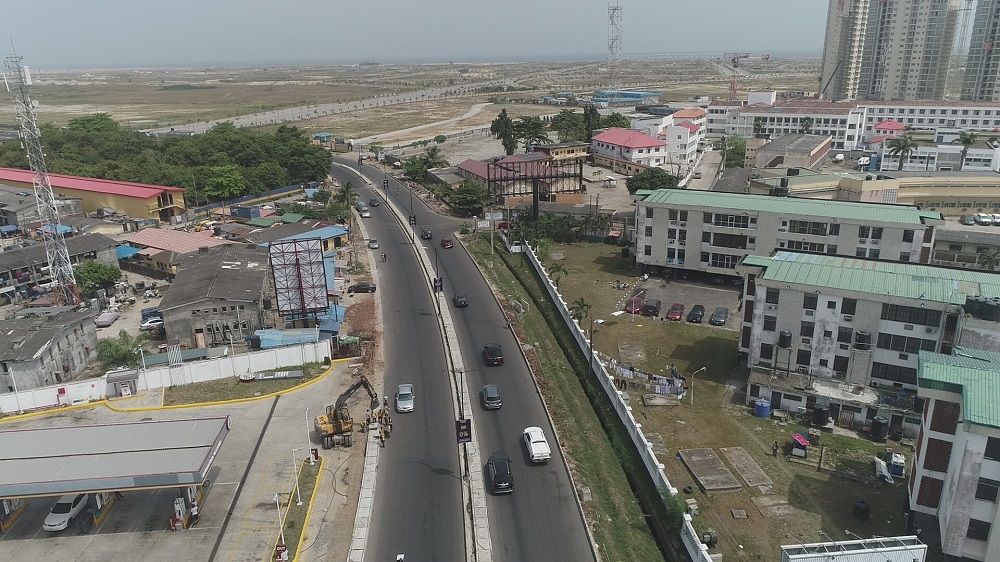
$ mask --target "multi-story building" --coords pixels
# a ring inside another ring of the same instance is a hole
[[[610,159],[616,159],[646,166],[656,167],[665,164],[667,160],[666,143],[652,136],[640,131],[618,128],[612,128],[592,136],[591,147],[592,152],[595,156]]]
[[[756,157],[753,168],[776,167],[801,167],[810,168],[818,166],[827,156],[831,150],[832,142],[831,137],[824,135],[810,135],[798,133],[792,133],[783,135],[755,149]]]
[[[86,369],[88,360],[95,353],[97,336],[94,318],[98,313],[89,310],[73,312],[67,311],[40,317],[5,320],[0,336],[0,393],[17,392],[70,381]]]
[[[993,533],[992,525],[997,521],[1000,492],[1000,416],[996,404],[1000,402],[1000,354],[956,347],[951,355],[923,351],[919,353],[919,382],[918,395],[924,402],[921,426],[908,483],[910,510],[935,517],[940,532],[942,553],[956,559],[986,561],[1000,560],[1000,531]]]
[[[746,256],[752,254],[768,255],[777,250],[800,250],[834,255],[914,262],[920,262],[924,251],[925,230],[943,222],[939,213],[926,212],[912,206],[906,206],[741,194],[667,189],[637,193],[636,219],[637,231],[635,251],[637,263],[646,271],[655,272],[666,270],[701,272],[710,275],[735,275],[736,265]]]
[[[35,241],[31,245],[18,247],[8,246],[0,254],[0,295],[13,300],[16,292],[28,297],[52,282],[45,248],[41,241]],[[116,251],[117,241],[102,234],[84,234],[65,238],[71,262],[75,267],[87,261],[95,261],[115,267],[119,264]]]
[[[840,100],[857,98],[860,81],[862,54],[870,0],[842,0],[829,2],[825,39],[822,56],[819,95],[822,99]]]
[[[983,256],[995,253],[1000,256],[1000,228],[995,226],[965,225],[957,221],[948,221],[943,225],[935,228],[933,247],[929,264],[957,267],[988,269],[988,265],[983,263]]]
[[[998,73],[1000,73],[1000,52],[994,47],[1000,43],[1000,0],[979,0],[977,4],[966,63],[966,71],[961,95],[963,100],[995,102],[1000,102],[1000,88],[998,82]]]
[[[878,158],[878,171],[924,171],[928,172],[949,171],[969,171],[992,172],[1000,171],[1000,143],[991,143],[987,141],[977,142],[967,148],[958,144],[919,144],[917,148],[906,155],[900,154],[893,155],[887,139],[874,145]]]
[[[951,269],[911,263],[888,262],[780,251],[771,256],[747,255],[736,270],[745,278],[740,348],[750,365],[777,365],[812,376],[845,378],[851,384],[914,389],[918,383],[918,354],[922,351],[950,354],[962,339],[967,310],[996,322],[997,312],[977,299],[1000,295],[1000,275],[976,270]]]

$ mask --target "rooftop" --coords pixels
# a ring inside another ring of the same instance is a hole
[[[773,212],[796,216],[804,219],[826,217],[838,219],[918,226],[924,224],[929,219],[942,220],[940,213],[924,211],[915,206],[842,201],[746,194],[674,189],[659,189],[645,197],[641,202],[665,206],[678,205],[755,212]]]
[[[963,415],[966,422],[1000,429],[1000,377],[996,376],[1000,368],[1000,353],[955,347],[953,355],[921,351],[918,358],[919,388],[936,390],[961,394]]]
[[[163,311],[195,303],[208,299],[219,299],[248,302],[261,300],[268,269],[268,254],[264,249],[250,248],[245,245],[228,245],[220,248],[212,248],[185,256],[179,265],[177,275],[165,294],[159,306]]]
[[[47,256],[44,245],[40,242],[28,247],[19,249],[0,252],[0,273],[20,268],[47,263]],[[70,256],[76,256],[111,248],[115,248],[118,244],[115,240],[103,234],[95,233],[73,236],[65,239]]]
[[[706,115],[706,113],[703,109],[699,108],[686,108],[678,111],[674,112],[671,116],[675,118],[680,118],[689,119],[702,117]]]
[[[988,245],[993,245],[1000,246],[1000,229],[995,226],[969,225],[964,225],[957,221],[947,221],[944,225],[938,226],[935,230],[935,241]]]
[[[343,226],[336,225],[332,226],[327,226],[287,236],[278,240],[295,240],[317,238],[324,240],[346,235],[350,230]]]
[[[110,194],[136,198],[147,199],[154,198],[166,192],[185,192],[183,188],[164,186],[158,186],[143,184],[63,175],[49,173],[49,179],[52,187],[75,190]],[[33,173],[29,170],[24,170],[9,168],[0,168],[0,181],[11,181],[31,185],[33,181]]]
[[[214,238],[210,229],[205,230],[199,233],[170,229],[148,228],[125,237],[124,241],[132,245],[163,250],[170,250],[179,254],[183,254],[196,251],[201,247],[209,247],[230,244],[230,241]]]
[[[906,127],[901,123],[892,119],[888,119],[878,123],[874,125],[874,129],[879,130],[903,131]]]
[[[659,147],[665,146],[664,142],[651,136],[636,130],[617,128],[611,128],[592,137],[592,141],[595,141],[628,148],[636,148]]]
[[[797,133],[784,134],[760,147],[759,151],[780,152],[800,152],[811,153],[830,139],[829,135],[816,135]]]
[[[264,244],[296,235],[309,232],[313,230],[309,224],[299,222],[295,223],[280,224],[267,228],[263,228],[257,229],[243,236],[243,239],[252,242],[259,244]]]
[[[747,255],[740,266],[764,267],[757,280],[772,281],[782,284],[792,283],[814,287],[850,291],[964,306],[967,296],[1000,297],[1000,274],[976,270],[947,268],[911,263],[868,260],[839,256],[777,251],[771,256]]]
[[[20,362],[32,360],[36,355],[49,346],[50,342],[59,335],[60,331],[65,327],[97,316],[96,312],[88,310],[86,311],[68,312],[40,317],[28,317],[4,321],[3,327],[0,331],[0,361],[9,362]]]

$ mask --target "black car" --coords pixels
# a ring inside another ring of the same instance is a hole
[[[484,360],[487,365],[498,366],[503,364],[502,345],[495,343],[485,344],[483,351]]]
[[[514,479],[512,471],[512,463],[510,458],[500,453],[494,453],[489,458],[487,464],[487,470],[489,475],[491,491],[496,494],[513,492]]]
[[[661,311],[661,301],[657,299],[649,299],[645,300],[641,309],[641,315],[655,318],[659,316]]]
[[[380,205],[380,201],[376,198],[373,198],[369,200],[369,206],[372,207],[377,207]]]
[[[433,238],[433,235],[431,230],[427,229],[422,229],[420,235],[421,239],[425,240],[429,240]]]
[[[705,313],[705,309],[703,305],[698,304],[693,307],[689,312],[687,316],[687,322],[694,323],[701,323],[704,317]]]
[[[348,286],[347,292],[348,294],[355,293],[374,293],[376,290],[376,284],[369,282],[360,282],[349,287]]]
[[[488,384],[482,387],[481,398],[483,408],[488,410],[495,409],[500,409],[502,405],[501,395],[501,391],[499,386],[495,384]]]
[[[724,307],[719,307],[715,309],[715,310],[709,320],[710,324],[718,326],[724,326],[728,320],[729,312],[728,308]]]
[[[469,302],[466,294],[462,293],[454,294],[453,301],[456,308],[463,308],[468,306]]]

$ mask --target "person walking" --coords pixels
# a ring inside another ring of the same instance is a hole
[[[386,439],[384,430],[380,427],[378,436],[381,447],[383,447],[384,449],[385,443],[385,439]]]
[[[777,441],[775,441],[773,446],[772,453],[773,457],[777,458],[779,449],[779,446]]]

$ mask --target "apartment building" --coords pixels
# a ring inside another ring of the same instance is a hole
[[[967,148],[958,144],[921,144],[907,155],[899,154],[893,155],[887,139],[875,144],[873,148],[878,157],[878,171],[923,171],[927,172],[950,171],[969,171],[992,172],[1000,171],[1000,144],[992,144],[988,142],[978,142]],[[899,161],[903,160],[901,167]]]
[[[830,1],[822,58],[819,96],[823,99],[841,100],[857,98],[861,76],[861,66],[865,33],[868,21],[869,0]]]
[[[924,252],[925,230],[943,222],[939,213],[921,211],[917,207],[756,195],[667,189],[637,193],[636,219],[637,229],[635,252],[637,263],[646,271],[655,273],[704,272],[711,275],[732,276],[738,263],[747,255],[756,254],[768,255],[776,250],[796,250],[844,256],[911,262],[919,262],[923,253],[929,254],[929,244]]]
[[[961,96],[963,100],[994,102],[1000,102],[1000,88],[998,88],[998,73],[1000,73],[1000,52],[994,49],[995,45],[1000,44],[1000,0],[978,0],[972,28],[972,32],[966,62],[966,71]]]
[[[919,353],[919,387],[916,393],[924,402],[920,431],[908,483],[909,508],[915,512],[935,516],[939,529],[943,554],[965,560],[991,561],[1000,560],[1000,528],[995,534],[991,526],[997,521],[1000,490],[1000,418],[996,405],[1000,400],[1000,353],[955,347],[953,355],[923,351]]]
[[[923,351],[951,354],[963,334],[967,301],[1000,295],[1000,275],[981,271],[948,269],[926,265],[778,251],[771,256],[747,256],[736,270],[745,278],[740,349],[751,366],[777,364],[811,376],[843,378],[849,383],[914,390],[918,384],[918,354]]]
[[[665,164],[667,160],[666,142],[640,131],[618,128],[612,128],[591,137],[591,151],[596,156],[620,160],[642,165],[655,167]]]
[[[995,252],[1000,252],[1000,226],[964,225],[957,221],[948,221],[943,225],[935,228],[933,245],[930,264],[957,267],[988,269],[982,262],[983,255]]]

